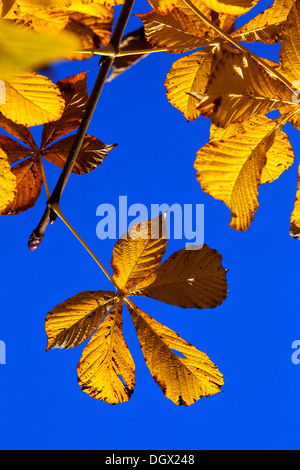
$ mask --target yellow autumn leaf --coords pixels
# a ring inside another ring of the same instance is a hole
[[[165,82],[165,86],[167,90],[167,97],[170,103],[184,114],[187,119],[188,120],[192,121],[199,117],[200,113],[199,109],[197,109],[197,102],[191,94],[195,92],[201,94],[205,92],[207,84],[212,68],[213,54],[211,48],[208,48],[194,53],[188,56],[184,57],[173,63],[172,69],[168,73],[167,78]]]
[[[289,142],[280,134],[282,127],[280,122],[264,119],[255,118],[247,122],[243,123],[244,131],[227,137],[221,134],[221,140],[216,139],[213,133],[210,140],[197,154],[195,165],[197,172],[197,178],[201,185],[203,191],[217,199],[222,200],[231,210],[231,221],[230,225],[234,230],[246,231],[249,227],[259,206],[258,199],[258,189],[262,181],[263,168],[266,168],[264,176],[266,182],[269,174],[276,175],[271,172],[271,168],[282,163],[282,157],[281,152],[285,150],[290,156],[291,150]],[[266,166],[269,152],[271,152],[271,162],[269,167]]]
[[[24,27],[28,26],[27,27],[39,33],[44,33],[44,31],[51,32],[56,32],[60,31],[65,28],[69,20],[69,16],[67,11],[57,8],[33,8],[30,6],[21,6],[14,16],[11,16],[10,19],[14,20],[16,25],[20,24]]]
[[[188,406],[194,403],[201,398],[210,396],[219,393],[224,382],[223,376],[211,361],[207,355],[199,351],[193,346],[181,338],[178,334],[155,320],[139,308],[130,300],[126,302],[130,312],[138,337],[145,361],[154,379],[161,389],[166,397],[173,401],[175,404]],[[183,357],[178,356],[176,352],[182,353]]]
[[[108,291],[86,291],[72,297],[66,301],[56,306],[53,310],[48,313],[45,323],[45,328],[48,339],[47,351],[51,349],[62,348],[66,349],[76,347],[88,338],[100,324],[103,319],[113,305],[116,298],[116,293]]]
[[[278,179],[282,174],[282,173],[293,165],[295,157],[293,148],[290,143],[288,135],[284,132],[280,132],[275,138],[274,143],[267,153],[267,161],[262,171],[261,178],[261,184],[270,183]],[[216,141],[227,140],[231,137],[244,133],[247,129],[247,121],[246,123],[234,124],[226,128],[222,128],[212,125],[210,131],[210,141]],[[255,124],[263,126],[270,123],[270,119],[265,116],[257,116],[252,119],[250,125]]]
[[[138,296],[151,297],[155,299],[185,308],[212,308],[220,304],[226,299],[228,292],[226,277],[227,272],[221,265],[222,258],[218,253],[205,245],[177,252],[158,267],[166,250],[166,234],[165,213],[155,219],[139,223],[130,227],[130,231],[117,242],[112,256],[113,282],[117,292],[84,292],[57,306],[46,318],[46,330],[48,337],[48,350],[57,347],[76,347],[96,330],[84,350],[77,368],[79,385],[91,397],[113,404],[122,403],[129,400],[135,385],[135,366],[123,335],[122,315],[123,303],[129,308],[140,342],[146,362],[156,382],[160,385],[167,397],[179,405],[190,405],[203,396],[209,396],[219,392],[223,381],[223,377],[205,354],[201,353],[171,330],[159,323],[137,308],[129,297]],[[176,351],[182,353],[186,358],[178,357]]]
[[[175,7],[179,8],[182,11],[189,16],[194,14],[189,6],[182,0],[148,0],[151,6],[162,13],[167,13],[171,11]],[[206,6],[202,0],[192,0],[192,4],[199,10],[207,16],[209,17],[211,9]]]
[[[16,178],[11,171],[6,154],[1,148],[0,150],[0,213],[7,208],[10,203],[14,200],[16,189]]]
[[[159,265],[167,247],[167,237],[165,221],[165,214],[155,219],[147,221],[131,226],[129,232],[122,237],[114,246],[111,264],[113,268],[113,277],[119,288],[125,292],[142,280],[150,275]]]
[[[98,16],[103,18],[110,14],[111,7],[124,3],[124,0],[100,0],[96,1],[92,0],[69,0],[65,8],[64,9],[71,12],[79,12],[91,16]]]
[[[227,298],[228,292],[228,288],[226,278],[226,271],[222,266],[222,258],[219,253],[215,250],[210,249],[206,244],[202,246],[192,247],[175,252],[148,277],[132,288],[128,295],[133,295],[149,297],[165,303],[183,308],[196,308],[201,309],[218,307]]]
[[[201,0],[205,5],[211,9],[216,12],[221,13],[228,15],[239,16],[246,13],[256,5],[260,0]],[[192,3],[196,3],[193,0]]]
[[[232,37],[239,41],[248,42],[262,42],[271,44],[276,43],[282,38],[282,30],[287,21],[288,15],[292,7],[293,3],[291,0],[275,0],[273,4],[267,9],[255,17],[242,27],[232,33]]]
[[[280,56],[281,72],[288,77],[289,81],[292,83],[300,80],[300,1],[295,1],[288,17],[286,25],[283,29],[282,42],[280,50]]]
[[[67,54],[77,50],[80,45],[76,37],[65,33],[58,34],[45,32],[41,34],[35,32],[14,24],[9,24],[0,20],[0,59],[1,65],[0,76],[0,80],[6,80],[9,76],[19,74],[25,70],[44,66],[55,60],[63,57]]]
[[[187,10],[188,14],[177,8],[173,8],[170,12],[163,14],[154,10],[146,14],[142,14],[138,15],[143,22],[147,41],[154,47],[160,48],[164,48],[170,52],[174,52],[178,53],[198,48],[209,43],[216,35],[214,29],[208,27],[198,18],[194,18],[191,10]]]
[[[34,126],[49,122],[58,120],[62,116],[65,106],[65,102],[57,86],[52,83],[50,79],[35,72],[24,72],[17,75],[8,76],[5,81],[6,99],[4,104],[0,104],[0,111],[4,116],[18,124],[22,124],[28,127]]]
[[[290,225],[290,235],[296,239],[300,239],[300,168],[299,166],[298,173],[298,183],[295,202],[293,211],[291,216]]]
[[[103,400],[111,404],[123,403],[129,400],[133,392],[135,384],[135,365],[129,350],[125,342],[122,329],[122,307],[123,301],[118,301],[100,325],[85,348],[77,368],[79,384],[84,392],[88,393],[91,397]]]
[[[213,73],[210,78],[207,88],[204,94],[193,94],[199,101],[198,108],[203,116],[210,118],[214,124],[220,127],[225,127],[231,124],[245,121],[255,115],[261,115],[266,114],[276,109],[285,109],[289,106],[289,110],[295,109],[295,105],[292,100],[292,93],[290,89],[264,69],[261,65],[248,54],[228,52],[225,49],[222,54],[222,59],[218,61]]]

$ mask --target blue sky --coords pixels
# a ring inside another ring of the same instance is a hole
[[[96,235],[96,208],[103,203],[118,204],[119,196],[127,196],[129,204],[142,203],[149,207],[154,203],[205,204],[205,242],[222,254],[224,267],[228,268],[229,295],[227,301],[215,310],[184,310],[149,299],[138,299],[137,304],[157,320],[171,328],[210,357],[224,375],[225,383],[222,394],[202,399],[190,407],[178,407],[165,397],[153,380],[144,362],[128,312],[124,310],[124,336],[135,360],[137,385],[129,403],[113,406],[95,400],[82,393],[77,383],[76,367],[85,344],[75,349],[45,352],[47,340],[44,328],[44,317],[55,305],[84,290],[110,289],[110,284],[92,259],[60,221],[49,229],[40,248],[32,254],[27,248],[28,237],[43,213],[46,196],[44,191],[35,208],[19,216],[1,218],[1,256],[2,262],[0,339],[6,343],[7,365],[0,365],[0,449],[103,449],[107,450],[158,449],[300,449],[299,414],[300,367],[292,363],[292,342],[300,339],[300,309],[299,284],[300,244],[289,236],[289,223],[295,197],[300,149],[298,133],[291,125],[285,126],[296,154],[295,163],[278,181],[260,188],[260,207],[248,233],[238,233],[229,228],[230,213],[225,205],[202,193],[193,165],[197,150],[208,141],[209,121],[202,118],[190,124],[167,100],[164,85],[166,75],[177,56],[163,53],[152,55],[106,86],[88,132],[108,143],[119,143],[98,170],[86,176],[72,176],[63,195],[61,209],[108,269],[115,240],[100,241]],[[91,91],[98,69],[97,58],[84,62],[65,63],[55,67],[51,78],[55,81],[82,71],[88,71],[88,86]],[[279,46],[252,46],[256,53],[278,61]],[[61,172],[52,165],[45,164],[51,189]],[[184,241],[169,240],[167,256],[184,246]],[[148,11],[148,2],[137,0],[134,13]],[[253,12],[261,11],[273,2],[262,0]],[[133,18],[128,26],[127,32],[140,26],[140,20]],[[37,128],[34,133],[39,138],[41,129]]]

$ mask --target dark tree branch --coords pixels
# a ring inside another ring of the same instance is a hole
[[[28,247],[32,252],[39,246],[45,234],[45,231],[49,223],[53,223],[57,217],[55,213],[51,208],[51,205],[59,203],[64,189],[72,172],[75,163],[81,148],[89,126],[101,94],[109,72],[114,61],[115,57],[103,57],[100,62],[101,67],[86,108],[85,113],[79,127],[67,160],[51,196],[47,202],[47,206],[42,218],[38,226],[32,233],[29,239]],[[125,0],[110,42],[116,54],[118,54],[120,43],[134,4],[135,0]]]

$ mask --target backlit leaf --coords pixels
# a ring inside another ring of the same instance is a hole
[[[170,52],[174,52],[178,53],[194,49],[204,45],[208,44],[210,40],[216,36],[215,32],[212,28],[208,28],[201,20],[195,22],[194,19],[184,13],[180,9],[174,8],[171,12],[164,14],[154,11],[148,12],[150,13],[138,15],[142,19],[144,26],[146,38],[153,47],[162,48],[166,48]]]
[[[77,367],[79,384],[84,392],[88,393],[91,397],[106,401],[111,404],[122,403],[129,400],[133,392],[135,384],[135,365],[132,358],[123,336],[122,325],[122,303],[116,303],[107,316],[102,322],[84,350],[80,361]]]
[[[47,351],[56,348],[72,348],[77,346],[89,338],[104,318],[112,306],[116,298],[115,292],[105,291],[94,291],[96,292],[85,291],[71,298],[55,307],[55,309],[48,313],[45,323],[45,326],[48,339]]]
[[[274,166],[281,165],[285,158],[280,153],[285,150],[291,157],[291,147],[286,138],[279,134],[282,128],[280,122],[263,119],[254,118],[253,120],[243,123],[244,131],[227,137],[221,133],[220,140],[216,139],[216,135],[212,134],[210,142],[199,150],[195,164],[197,172],[197,178],[205,192],[222,201],[231,209],[231,227],[237,230],[244,231],[248,229],[258,208],[258,189],[262,181],[262,173],[265,168],[264,181],[268,181],[268,174],[275,178]],[[270,163],[267,167],[268,154],[270,150]]]
[[[155,320],[139,308],[130,300],[127,304],[137,333],[145,361],[154,379],[162,390],[165,396],[171,400],[177,405],[184,405],[189,406],[201,398],[210,396],[219,393],[224,382],[222,375],[208,357],[207,355],[199,351],[193,346],[181,338],[178,334]],[[176,352],[182,353],[183,357],[178,356]]]
[[[27,158],[32,155],[33,151],[31,148],[25,147],[17,142],[15,140],[1,134],[0,135],[0,148],[4,149],[8,159],[9,164],[12,164],[24,159]]]
[[[21,74],[8,77],[8,81],[6,81],[6,104],[0,104],[0,110],[5,117],[19,124],[22,124],[28,127],[39,125],[47,122],[54,121],[60,118],[64,110],[65,103],[57,86],[52,83],[48,78],[33,72],[24,72]]]
[[[202,115],[211,119],[214,124],[221,127],[225,127],[231,124],[245,121],[255,115],[265,114],[275,109],[286,108],[287,105],[292,108],[296,107],[292,101],[292,93],[289,88],[271,75],[249,55],[232,53],[224,51],[221,59],[215,67],[206,90],[205,94],[194,94],[199,100],[198,107]]]
[[[80,43],[77,50],[82,50],[99,49],[100,47],[108,45],[111,35],[111,31],[113,23],[113,15],[110,11],[109,16],[101,17],[87,15],[79,12],[72,12],[69,17],[69,21],[65,29],[65,31],[73,35],[79,39]],[[92,56],[88,54],[83,54],[76,52],[72,52],[64,56],[70,60],[83,60]]]
[[[230,15],[234,15],[238,16],[246,13],[256,5],[260,0],[202,0],[205,5],[218,13],[222,13]]]
[[[0,127],[2,127],[5,131],[29,146],[32,148],[37,148],[33,137],[31,132],[29,128],[20,124],[17,124],[11,120],[7,118],[1,113],[0,114]]]
[[[182,112],[187,119],[192,121],[199,117],[200,112],[197,108],[197,102],[194,97],[189,94],[195,92],[203,94],[205,92],[208,80],[211,72],[213,56],[212,50],[207,48],[201,51],[196,52],[188,56],[184,57],[173,63],[172,68],[168,74],[165,84],[168,99],[172,105]]]
[[[73,131],[78,128],[84,114],[89,97],[86,82],[86,73],[84,72],[67,78],[63,80],[59,80],[56,84],[65,102],[65,108],[62,117],[58,120],[50,123],[46,123],[43,128],[41,148],[44,148],[54,141],[60,138],[66,134]]]
[[[0,147],[0,213],[2,213],[14,199],[16,190],[16,178],[11,171],[8,161],[7,157],[4,151]]]
[[[283,33],[282,42],[280,50],[280,61],[283,73],[287,76],[291,83],[300,79],[300,9],[300,1],[296,0],[292,8],[288,17],[287,23],[283,29]]]
[[[183,308],[214,308],[221,304],[227,297],[228,289],[226,278],[226,271],[222,266],[222,258],[216,250],[211,249],[206,245],[196,247],[192,247],[178,251],[169,257],[151,276],[135,286],[128,295],[136,295],[150,297],[163,302]]]
[[[267,9],[257,16],[255,17],[246,24],[233,33],[232,36],[239,41],[250,42],[260,42],[272,44],[278,42],[282,37],[282,31],[283,27],[287,21],[287,18],[292,6],[291,0],[275,0],[273,4]]]
[[[107,145],[95,137],[87,135],[84,139],[73,169],[72,172],[78,175],[86,174],[96,169],[100,165],[101,165],[108,154],[118,144]],[[69,155],[74,139],[74,135],[71,135],[54,143],[54,144],[43,151],[43,157],[47,160],[53,163],[60,168],[63,168]]]
[[[296,239],[300,239],[300,168],[299,166],[298,173],[298,185],[296,194],[296,198],[294,208],[291,216],[290,227],[290,235]]]
[[[14,215],[26,211],[34,206],[40,195],[43,183],[43,179],[39,160],[35,158],[30,158],[12,168],[11,172],[15,175],[17,182],[16,193],[14,199],[5,210],[1,212],[1,215]]]
[[[113,268],[113,277],[119,288],[125,291],[130,289],[139,282],[150,275],[159,265],[167,247],[167,237],[165,221],[165,214],[154,219],[131,226],[129,232],[122,237],[114,246],[111,264]]]

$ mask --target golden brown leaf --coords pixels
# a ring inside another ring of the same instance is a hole
[[[300,1],[296,0],[288,16],[287,23],[283,29],[283,33],[282,42],[280,50],[280,61],[282,69],[281,71],[286,75],[291,83],[300,79]]]
[[[300,239],[300,168],[299,166],[298,173],[298,183],[295,202],[293,211],[291,216],[290,227],[290,235],[296,239]]]
[[[33,72],[24,72],[21,74],[8,77],[6,84],[6,104],[0,104],[0,111],[5,117],[19,124],[22,124],[28,127],[39,125],[47,122],[54,121],[60,118],[64,110],[65,103],[57,86],[52,83],[48,78]]]
[[[208,7],[217,12],[229,15],[238,16],[246,13],[256,5],[260,0],[202,0],[203,3]]]
[[[216,36],[215,32],[212,28],[208,28],[201,20],[195,21],[193,16],[185,14],[181,9],[174,8],[171,12],[164,14],[153,10],[146,14],[142,14],[138,15],[143,22],[147,41],[154,47],[160,48],[164,48],[170,52],[178,53],[188,51],[208,44],[212,38]]]
[[[45,326],[48,339],[47,351],[51,349],[60,348],[64,348],[68,349],[78,346],[88,338],[102,322],[105,316],[113,305],[116,298],[116,293],[108,291],[85,291],[71,298],[55,307],[55,309],[48,313],[45,323]]]
[[[220,127],[225,127],[231,124],[245,121],[255,115],[266,114],[271,111],[289,106],[291,111],[295,106],[292,100],[292,94],[289,88],[271,75],[249,55],[224,51],[221,59],[215,67],[204,95],[198,94],[193,95],[199,99],[198,107],[202,115],[211,119],[214,124]]]
[[[30,158],[13,167],[11,171],[15,176],[17,181],[16,192],[14,199],[1,213],[1,215],[15,215],[26,211],[34,206],[40,195],[43,182],[43,180],[39,158]]]
[[[227,136],[221,133],[212,135],[209,143],[199,150],[195,164],[197,172],[197,178],[205,192],[222,201],[231,209],[231,227],[237,230],[246,231],[249,227],[259,206],[257,198],[259,185],[263,182],[262,173],[265,168],[264,182],[268,180],[268,174],[275,177],[274,166],[282,164],[286,158],[281,155],[283,148],[291,158],[291,148],[287,138],[279,133],[282,129],[280,122],[257,117],[243,124],[244,132],[232,133]],[[270,162],[267,166],[268,155],[270,151]]]
[[[192,15],[197,18],[189,6],[185,4],[184,0],[148,0],[151,6],[162,13],[167,13],[171,11],[175,7],[179,8],[181,11],[187,15],[192,16]],[[202,0],[191,0],[194,6],[208,17],[211,18],[211,9],[206,6]]]
[[[226,271],[222,266],[222,258],[216,250],[210,249],[206,244],[201,247],[192,247],[178,251],[171,256],[149,277],[135,286],[128,295],[134,295],[150,297],[163,302],[183,308],[214,308],[218,306],[227,298],[228,290],[226,278]]]
[[[24,159],[27,158],[33,154],[33,150],[30,148],[25,147],[14,140],[8,137],[1,134],[0,135],[0,148],[4,149],[8,159],[9,164],[12,164]]]
[[[86,135],[73,168],[72,172],[78,175],[86,174],[94,170],[101,165],[108,154],[118,144],[107,145],[95,137]],[[46,148],[43,152],[43,157],[60,168],[63,168],[69,155],[75,136],[71,135],[54,143],[54,144]]]
[[[0,127],[2,127],[5,131],[21,141],[32,148],[37,148],[37,147],[34,140],[30,130],[28,127],[18,124],[17,124],[4,116],[4,115],[0,113]]]
[[[11,171],[6,154],[0,147],[0,213],[2,213],[14,199],[16,190],[16,179],[15,175]]]
[[[207,84],[212,68],[213,54],[211,48],[206,48],[206,49],[196,52],[188,56],[184,57],[173,63],[172,68],[168,74],[165,84],[168,99],[172,105],[182,112],[187,119],[192,121],[199,117],[200,112],[197,108],[197,102],[194,97],[189,94],[196,92],[201,94],[205,92]]]
[[[246,24],[234,32],[232,35],[236,40],[246,42],[261,42],[271,44],[279,42],[282,37],[282,30],[287,21],[288,15],[292,6],[291,0],[275,0],[273,4],[267,9],[251,20]]]
[[[66,32],[70,33],[78,38],[80,42],[79,50],[99,49],[100,47],[108,45],[111,35],[111,31],[113,23],[113,12],[107,12],[109,16],[101,17],[88,15],[78,12],[70,12],[69,21],[65,29]],[[92,56],[89,54],[82,54],[77,52],[73,52],[64,56],[70,60],[84,60]]]
[[[165,214],[155,219],[140,223],[134,226],[131,226],[129,232],[122,237],[114,246],[111,264],[113,268],[113,277],[116,283],[121,290],[126,291],[130,289],[139,282],[153,273],[159,265],[167,247],[167,237],[165,221]]]
[[[188,406],[194,403],[201,398],[210,396],[220,392],[221,387],[224,383],[222,375],[208,357],[207,355],[199,351],[193,346],[181,338],[178,334],[155,320],[140,309],[131,301],[128,301],[127,305],[131,315],[139,340],[145,361],[154,379],[162,390],[165,396],[171,400],[177,405],[184,405]],[[176,352],[181,353],[184,357],[177,356]]]
[[[39,33],[44,33],[44,31],[57,33],[65,28],[69,20],[68,12],[61,9],[53,7],[49,8],[33,8],[32,6],[20,5],[18,9],[14,15],[10,15],[10,19],[14,20],[14,23],[33,30]]]
[[[79,384],[84,392],[88,393],[91,397],[106,401],[111,404],[123,403],[129,400],[133,392],[135,384],[135,365],[123,336],[122,325],[122,302],[118,302],[102,322],[84,350],[80,361],[77,367]]]
[[[73,131],[78,128],[84,114],[87,103],[89,99],[86,82],[86,72],[84,72],[67,78],[63,80],[59,80],[56,84],[65,102],[65,108],[62,117],[58,120],[50,123],[46,123],[43,128],[41,148],[43,149],[54,141],[62,137],[66,134]]]

